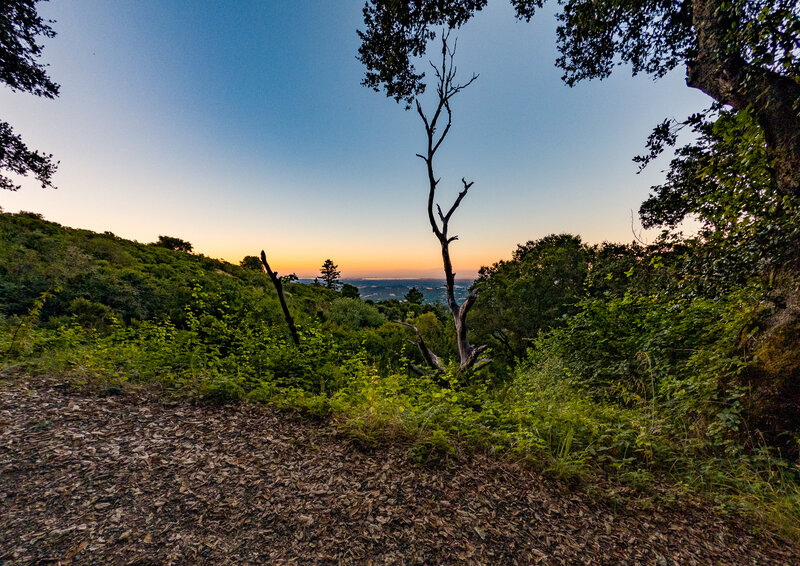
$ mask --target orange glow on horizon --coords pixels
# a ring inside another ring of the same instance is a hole
[[[320,254],[307,251],[266,254],[271,267],[282,274],[295,273],[298,277],[312,279],[319,276],[319,271],[324,260],[330,258],[337,264],[343,278],[361,278],[366,277],[389,278],[445,278],[438,250],[434,246],[434,250],[423,255],[413,250],[391,250],[395,252],[389,257],[385,254],[380,255],[368,251],[343,253]],[[475,254],[454,258],[454,270],[458,279],[474,279],[477,275],[480,265],[490,265],[499,259],[502,254],[498,253],[494,259],[479,257]],[[256,255],[256,253],[244,253],[239,250],[197,250],[212,257],[218,257],[231,263],[238,264],[245,255]]]

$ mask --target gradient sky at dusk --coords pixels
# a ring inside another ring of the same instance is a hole
[[[424,149],[424,133],[417,115],[360,85],[364,69],[356,59],[362,0],[332,2],[288,0],[237,2],[138,0],[54,0],[39,7],[59,34],[44,49],[52,78],[61,85],[61,98],[51,101],[0,88],[3,116],[30,146],[52,153],[62,163],[55,178],[58,191],[43,190],[31,179],[16,193],[0,191],[0,206],[7,211],[30,210],[63,224],[149,242],[164,234],[189,240],[198,252],[236,262],[265,248],[276,270],[313,276],[325,258],[333,258],[345,276],[428,276],[442,273],[438,245],[427,224],[425,205],[427,186],[423,163],[414,154]],[[517,244],[555,232],[578,233],[590,242],[631,240],[631,215],[662,176],[663,161],[638,176],[631,158],[641,151],[651,128],[666,117],[684,117],[707,106],[708,97],[685,86],[682,69],[657,82],[621,67],[609,80],[585,82],[571,89],[563,84],[556,66],[554,12],[545,10],[530,24],[516,21],[508,2],[497,0],[458,33],[457,65],[463,77],[476,71],[481,77],[454,101],[454,129],[440,152],[437,170],[442,177],[440,202],[449,206],[463,176],[476,183],[451,222],[451,231],[461,236],[451,249],[458,276],[473,276],[478,267],[508,257]]]

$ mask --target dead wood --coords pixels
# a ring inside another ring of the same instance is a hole
[[[416,333],[417,341],[408,341],[417,346],[423,358],[428,366],[436,371],[443,372],[445,371],[445,367],[440,358],[427,347],[417,327],[409,323],[399,321],[395,321],[399,324],[410,328]]]
[[[487,346],[473,346],[468,342],[467,315],[477,297],[477,291],[473,290],[460,306],[455,298],[455,274],[453,270],[449,247],[459,236],[449,236],[448,232],[450,219],[474,183],[462,178],[462,189],[446,215],[435,201],[436,189],[440,181],[434,174],[434,157],[452,127],[452,110],[450,104],[452,98],[478,78],[474,73],[466,83],[456,83],[456,68],[453,63],[456,48],[448,49],[449,34],[442,33],[442,56],[440,66],[432,65],[437,81],[438,104],[430,119],[423,110],[419,100],[416,101],[416,110],[423,122],[427,138],[427,148],[425,154],[417,154],[426,164],[429,187],[427,205],[428,218],[433,232],[440,243],[446,282],[446,292],[447,302],[455,324],[461,370],[471,369]],[[441,121],[446,121],[443,128],[439,134]],[[434,211],[434,206],[438,215],[438,221]]]
[[[283,314],[293,340],[296,346],[300,345],[299,336],[293,319],[287,305],[284,295],[282,285],[277,273],[272,271],[267,261],[264,250],[262,250],[260,257],[262,265],[262,269],[268,274],[276,290]]]

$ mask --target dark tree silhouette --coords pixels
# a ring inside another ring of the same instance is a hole
[[[324,282],[326,288],[336,290],[340,284],[340,277],[341,273],[338,269],[338,265],[334,264],[331,259],[326,259],[320,271],[321,277]]]
[[[161,247],[175,251],[192,252],[193,248],[192,244],[187,241],[174,237],[159,235],[158,241],[152,244],[157,247]]]
[[[43,47],[39,42],[39,38],[53,38],[55,34],[48,21],[42,19],[36,12],[37,0],[4,0],[0,5],[0,80],[14,91],[20,91],[51,99],[59,94],[59,86],[48,77],[44,65],[39,62]],[[29,149],[8,123],[0,120],[0,171],[25,176],[31,173],[44,187],[53,187],[51,180],[59,164],[53,161],[52,156]],[[17,190],[20,186],[5,174],[0,174],[0,189]]]
[[[411,304],[415,304],[419,305],[423,303],[424,297],[423,293],[414,287],[411,287],[407,293],[404,298],[407,302]]]
[[[263,267],[260,259],[256,256],[245,256],[240,262],[240,266],[245,269],[261,271]]]
[[[360,298],[360,294],[359,290],[356,286],[349,284],[345,283],[342,287],[341,292],[342,296],[348,298],[353,298],[357,299]]]
[[[416,154],[425,162],[429,186],[427,205],[428,218],[432,229],[440,244],[446,283],[446,291],[447,303],[453,317],[460,360],[460,370],[473,368],[486,346],[474,346],[469,343],[467,333],[467,314],[477,298],[477,291],[473,290],[460,306],[455,298],[455,275],[453,271],[449,245],[459,237],[448,234],[450,219],[467,194],[473,183],[462,178],[463,188],[446,214],[435,201],[436,190],[440,181],[434,173],[434,157],[451,129],[452,119],[451,99],[478,78],[474,74],[466,83],[460,84],[455,81],[456,71],[453,62],[455,51],[448,48],[448,34],[442,35],[441,62],[438,67],[431,63],[437,80],[436,87],[438,101],[434,112],[429,116],[425,114],[418,99],[415,100],[416,110],[423,122],[427,140],[427,147],[424,154]],[[439,369],[443,369],[431,352],[426,353],[424,344],[420,338],[419,345],[426,360]],[[487,359],[480,364],[488,363]]]
[[[687,85],[702,90],[720,104],[751,113],[761,127],[774,164],[773,174],[782,194],[800,196],[800,13],[800,3],[796,0],[623,0],[561,0],[558,31],[559,65],[564,71],[563,80],[571,86],[584,79],[606,78],[620,61],[630,64],[634,74],[645,72],[658,78],[681,65],[685,65]],[[486,0],[451,0],[400,2],[393,0],[368,0],[364,8],[365,30],[358,33],[362,41],[358,57],[368,67],[364,83],[377,90],[385,89],[387,95],[410,104],[424,88],[424,74],[415,69],[411,58],[423,55],[438,26],[458,28],[486,5]],[[519,19],[529,20],[546,0],[511,0]]]

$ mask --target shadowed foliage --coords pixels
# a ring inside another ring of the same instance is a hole
[[[52,38],[56,35],[49,22],[39,16],[36,9],[37,0],[7,0],[0,4],[0,80],[14,91],[26,92],[46,98],[55,98],[59,92],[59,86],[48,77],[44,64],[39,62],[44,47],[39,40]],[[57,169],[57,163],[53,163],[52,156],[29,149],[8,123],[0,121],[0,171],[22,176],[33,174],[44,188],[53,186],[51,180]],[[6,175],[0,175],[0,189],[17,190],[20,186],[11,178]]]

